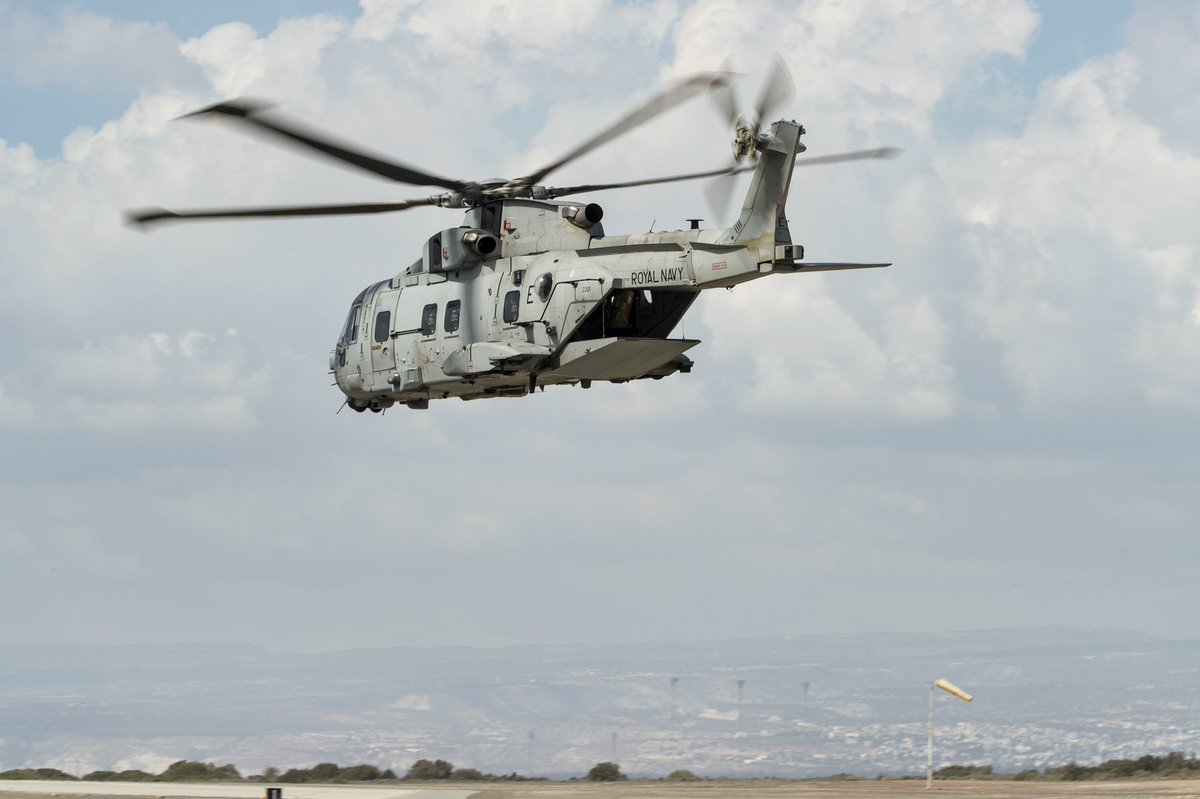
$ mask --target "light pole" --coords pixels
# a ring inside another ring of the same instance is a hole
[[[926,773],[926,790],[932,789],[933,779],[933,742],[934,738],[933,725],[934,688],[940,689],[967,702],[971,702],[974,697],[943,678],[939,678],[929,685],[928,712],[928,735]]]

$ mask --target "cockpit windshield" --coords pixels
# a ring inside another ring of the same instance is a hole
[[[344,345],[357,342],[359,333],[360,323],[363,307],[372,303],[375,295],[381,287],[390,282],[385,280],[376,283],[369,286],[357,295],[354,300],[338,343]]]
[[[358,334],[359,322],[361,314],[362,305],[361,301],[357,301],[350,309],[343,332],[338,342],[343,345],[356,342]]]

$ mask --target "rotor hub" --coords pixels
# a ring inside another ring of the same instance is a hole
[[[733,141],[733,149],[735,161],[739,163],[753,158],[756,150],[758,135],[758,124],[752,125],[742,122],[736,128]]]

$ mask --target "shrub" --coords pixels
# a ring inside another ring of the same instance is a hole
[[[615,781],[627,779],[627,777],[621,773],[619,767],[616,763],[608,762],[601,762],[592,767],[585,778],[590,781]]]

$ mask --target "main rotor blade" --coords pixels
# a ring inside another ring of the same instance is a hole
[[[437,197],[375,203],[363,203],[339,205],[290,206],[247,208],[199,209],[172,211],[158,207],[131,210],[126,212],[127,223],[144,228],[165,222],[211,219],[316,216],[376,214],[405,210],[412,207],[437,204]]]
[[[722,179],[720,189],[709,192],[710,205],[714,205],[714,210],[721,210],[728,202],[714,202],[721,193],[727,194],[732,190],[733,182],[726,179],[756,169],[756,163],[739,166],[734,165],[718,169],[701,172],[622,182],[601,184],[587,184],[564,187],[547,187],[547,196],[553,198],[580,193],[676,182],[715,177]],[[901,149],[889,147],[795,160],[795,166],[809,166],[868,159],[893,158],[902,153]]]
[[[578,193],[676,182],[699,179],[717,176],[732,175],[754,169],[754,165],[740,167],[729,167],[701,172],[607,184],[589,184],[559,188],[548,188],[547,192],[550,197],[558,197]]]
[[[521,185],[537,185],[548,175],[559,168],[610,141],[633,130],[657,116],[704,91],[725,81],[723,73],[698,73],[679,82],[634,110],[556,161],[523,178],[512,182]]]
[[[393,181],[419,186],[434,185],[457,191],[464,191],[470,184],[427,172],[369,152],[354,145],[339,141],[335,137],[295,122],[285,121],[279,118],[266,119],[264,113],[270,106],[264,102],[240,98],[185,114],[181,118],[215,115],[225,116],[240,120],[255,129],[276,135],[302,147],[316,151],[343,163],[348,164]]]
[[[788,70],[781,57],[776,54],[771,73],[763,87],[762,92],[756,105],[754,123],[761,126],[767,121],[766,117],[771,111],[789,100],[795,94],[794,83]]]
[[[899,148],[885,147],[876,149],[856,151],[838,154],[808,158],[799,158],[795,160],[795,166],[800,167],[868,159],[891,159],[900,155],[903,151]]]

